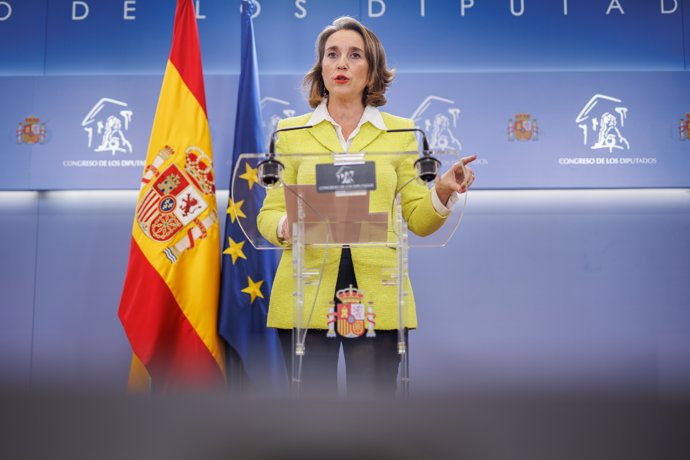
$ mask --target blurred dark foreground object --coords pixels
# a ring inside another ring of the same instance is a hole
[[[69,390],[27,391],[4,387],[0,394],[0,458],[7,459],[240,459],[245,460],[330,459],[486,459],[497,460],[640,459],[669,460],[690,458],[690,401],[663,402],[633,395],[539,395],[447,394],[388,401],[356,400],[314,401],[241,399],[220,393],[130,396],[119,394]]]

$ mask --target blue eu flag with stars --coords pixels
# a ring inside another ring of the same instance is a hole
[[[256,182],[256,169],[248,165],[238,165],[242,174],[235,182],[234,203],[231,184],[222,259],[222,269],[219,314],[219,333],[228,344],[228,369],[230,384],[239,378],[249,378],[249,387],[258,386],[279,389],[287,383],[287,375],[278,336],[275,330],[266,327],[268,302],[280,252],[269,250],[256,250],[242,232],[239,219],[255,218],[257,214],[241,211],[260,209],[265,193]],[[250,1],[244,0],[242,4],[241,25],[241,62],[232,163],[231,171],[235,171],[239,154],[265,152],[260,102],[259,82],[251,14],[256,6]]]

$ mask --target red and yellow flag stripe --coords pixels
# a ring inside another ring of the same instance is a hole
[[[212,171],[208,168],[212,155],[197,27],[192,0],[177,0],[172,46],[163,81],[151,135],[138,206],[155,194],[161,201],[154,214],[166,217],[174,207],[178,213],[177,226],[166,227],[166,220],[143,221],[139,212],[133,226],[128,268],[119,310],[119,315],[134,352],[134,364],[142,363],[151,378],[154,387],[161,389],[221,383],[224,379],[224,363],[223,350],[217,331],[217,320],[220,250],[218,222]],[[178,182],[193,184],[185,192],[171,191]],[[142,366],[132,365],[132,373]],[[199,164],[200,154],[207,157]],[[137,380],[135,376],[130,376],[130,383]]]

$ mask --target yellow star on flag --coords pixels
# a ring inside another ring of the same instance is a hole
[[[251,297],[250,303],[254,303],[253,302],[257,296],[263,299],[264,297],[261,292],[260,288],[263,283],[263,279],[255,283],[248,275],[248,286],[240,292],[249,294]]]
[[[245,163],[245,173],[239,176],[239,177],[248,181],[249,189],[251,190],[254,184],[258,182],[258,168],[252,168],[247,161]]]
[[[246,241],[242,241],[237,243],[229,236],[229,247],[222,253],[225,254],[231,255],[233,266],[238,258],[247,259],[242,249]]]
[[[237,218],[246,218],[246,215],[242,212],[241,208],[244,202],[244,200],[239,201],[235,203],[230,197],[227,212],[231,218],[231,222],[234,223]]]

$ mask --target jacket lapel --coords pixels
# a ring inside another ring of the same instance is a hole
[[[385,132],[373,126],[371,123],[367,122],[362,125],[359,132],[353,140],[349,150],[352,153],[364,151],[368,145],[372,143],[376,139]]]
[[[324,120],[311,128],[307,130],[318,142],[331,152],[342,152],[342,148],[334,127],[330,122]]]

